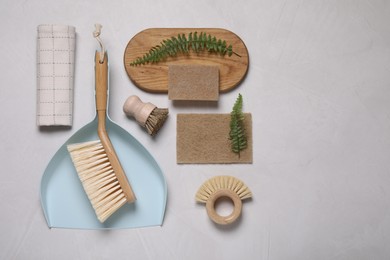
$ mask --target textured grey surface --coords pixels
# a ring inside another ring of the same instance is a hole
[[[0,259],[273,259],[390,259],[390,177],[390,1],[341,0],[319,1],[278,0],[218,1],[48,1],[1,0],[0,19],[2,25],[0,58],[1,140],[0,207]],[[103,24],[102,37],[108,50],[110,63],[110,116],[126,129],[148,149],[164,171],[168,185],[168,204],[163,227],[103,232],[55,229],[48,230],[40,205],[39,194],[40,179],[47,164],[56,151],[70,136],[94,117],[94,51],[99,47],[91,35],[96,22]],[[216,27],[225,28],[239,35],[247,46],[250,57],[249,71],[241,85],[230,92],[221,94],[218,103],[171,102],[167,95],[146,93],[134,86],[128,78],[123,67],[123,52],[128,41],[139,31],[152,27]],[[254,163],[246,165],[177,165],[175,158],[176,114],[181,113],[229,113],[239,92],[244,96],[244,112],[252,113]],[[77,34],[74,112],[73,128],[50,130],[37,128],[35,123],[36,71],[36,26],[43,23],[58,23],[75,25]],[[242,219],[230,228],[219,228],[209,220],[204,207],[195,203],[194,194],[204,181],[217,175],[232,175],[246,183],[253,193],[253,200],[244,203]],[[170,117],[155,138],[151,138],[134,120],[130,120],[122,113],[122,106],[127,97],[134,94],[158,106],[170,108]]]

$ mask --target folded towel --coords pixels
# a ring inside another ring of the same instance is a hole
[[[37,29],[38,33],[37,38],[37,126],[71,126],[73,119],[73,97],[74,75],[75,47],[75,29],[73,26],[61,25],[39,25]]]

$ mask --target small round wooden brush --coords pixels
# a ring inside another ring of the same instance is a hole
[[[163,125],[168,116],[169,112],[167,108],[157,108],[154,104],[150,103],[146,103],[142,102],[138,96],[133,95],[128,97],[124,104],[123,109],[124,113],[129,116],[134,117],[141,126],[146,128],[147,132],[152,136],[156,135],[159,130]]]
[[[201,203],[205,203],[207,212],[209,216],[215,223],[223,225],[230,224],[237,220],[241,214],[242,206],[242,200],[247,199],[252,197],[252,193],[248,187],[240,180],[234,177],[230,176],[216,176],[206,181],[198,190],[196,194],[196,201]],[[216,201],[223,197],[229,198],[233,202],[234,206],[233,212],[227,216],[221,216],[216,212],[215,207]]]

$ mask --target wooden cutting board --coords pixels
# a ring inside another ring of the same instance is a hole
[[[142,31],[135,35],[129,42],[124,53],[124,66],[129,77],[136,86],[146,91],[151,92],[164,93],[168,92],[168,65],[173,64],[195,64],[217,66],[219,67],[219,88],[220,92],[225,92],[230,90],[237,86],[243,79],[247,73],[249,62],[249,58],[247,49],[244,43],[237,35],[230,31],[224,29],[214,28],[151,28]],[[196,53],[190,49],[188,54],[179,53],[174,57],[169,57],[165,60],[158,63],[134,66],[129,66],[136,58],[141,57],[153,47],[160,44],[163,40],[171,38],[172,36],[177,37],[178,34],[185,34],[187,37],[190,32],[198,32],[198,36],[202,32],[209,34],[227,42],[227,45],[232,45],[233,51],[240,55],[224,56],[214,53],[210,53],[206,50]]]

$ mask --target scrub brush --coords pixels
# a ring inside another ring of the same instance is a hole
[[[102,52],[96,52],[95,57],[95,73],[96,95],[96,105],[98,125],[97,132],[100,140],[67,145],[67,147],[80,180],[100,222],[104,222],[109,217],[127,202],[131,203],[136,200],[135,196],[113,147],[106,131],[108,76],[107,56],[102,46]]]
[[[159,130],[163,125],[168,116],[169,112],[167,108],[158,108],[150,102],[146,103],[142,102],[138,96],[133,95],[128,97],[124,104],[123,109],[124,113],[129,116],[134,117],[139,124],[143,127],[145,127],[147,131],[151,136],[155,136]]]
[[[230,176],[216,176],[206,181],[198,190],[195,196],[197,202],[204,203],[206,204],[206,209],[209,216],[215,223],[223,225],[230,224],[234,222],[241,215],[242,205],[242,200],[247,199],[252,197],[252,193],[248,187],[240,180],[234,177]],[[216,212],[215,207],[216,201],[221,198],[229,198],[233,202],[234,206],[233,212],[227,216],[221,216]]]

